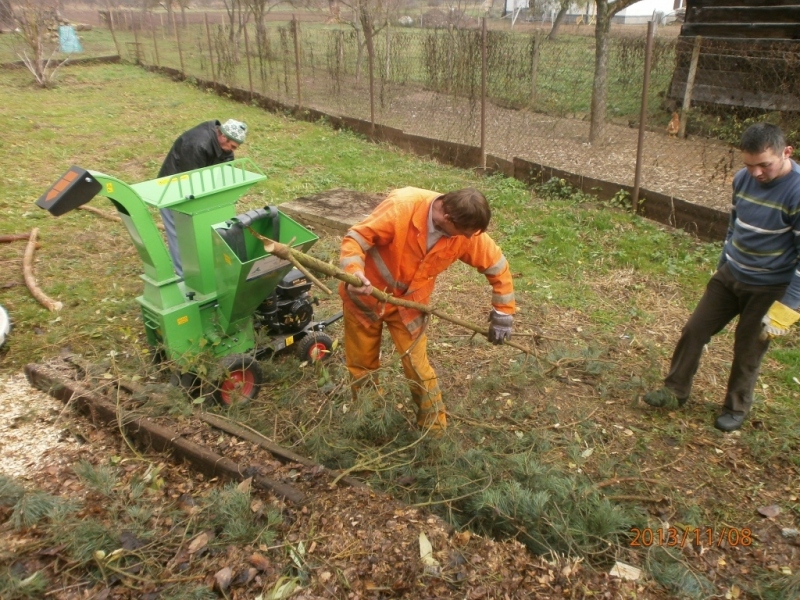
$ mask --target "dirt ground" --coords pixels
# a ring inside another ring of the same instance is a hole
[[[216,575],[230,568],[232,582],[219,596],[242,600],[273,591],[281,586],[281,576],[294,566],[286,547],[303,547],[303,560],[310,580],[288,595],[269,597],[308,600],[327,598],[553,598],[659,598],[654,582],[632,582],[592,570],[569,558],[547,560],[529,554],[521,544],[512,541],[498,542],[465,532],[456,532],[439,518],[422,509],[408,507],[369,487],[331,486],[331,478],[315,468],[293,464],[283,465],[264,450],[215,430],[194,419],[177,423],[160,420],[162,425],[173,425],[185,438],[201,444],[243,464],[257,465],[261,473],[293,486],[309,499],[299,507],[265,492],[252,489],[253,506],[268,505],[280,511],[283,521],[273,546],[230,546],[225,553],[187,552],[183,549],[165,549],[163,579],[171,580],[177,562],[182,579],[215,587]],[[73,469],[80,460],[104,466],[112,455],[124,466],[123,486],[152,460],[164,482],[151,501],[157,504],[177,503],[189,512],[195,498],[222,484],[160,455],[134,453],[111,427],[98,427],[49,396],[28,386],[22,374],[0,380],[0,396],[9,410],[0,425],[3,443],[0,472],[20,477],[26,485],[60,496],[84,499],[89,514],[101,514],[103,499],[86,488]],[[42,569],[53,582],[45,595],[59,600],[157,598],[167,584],[138,580],[137,585],[99,582],[68,573],[69,564],[59,559],[58,548],[41,550],[36,528],[6,533],[0,543],[0,562],[22,574]],[[423,564],[420,557],[420,533],[430,541],[436,565]],[[156,525],[167,535],[170,525],[162,521]],[[9,514],[0,508],[0,520],[5,521]]]
[[[299,506],[253,489],[252,501],[276,508],[283,517],[275,543],[264,547],[244,545],[187,559],[177,547],[164,550],[164,578],[172,577],[175,561],[187,560],[180,576],[214,587],[215,576],[228,567],[233,573],[226,597],[246,599],[273,589],[295,564],[287,548],[303,542],[305,583],[291,598],[562,598],[653,599],[674,597],[650,578],[630,582],[569,557],[548,560],[530,554],[517,542],[492,540],[453,529],[425,508],[408,507],[374,489],[330,486],[330,478],[317,469],[279,462],[264,450],[212,428],[196,418],[158,418],[159,423],[177,430],[183,437],[300,490],[309,500]],[[449,435],[459,436],[476,427],[492,429],[525,428],[548,429],[568,439],[585,426],[603,432],[604,444],[582,468],[616,501],[641,503],[650,515],[666,525],[678,522],[680,510],[669,497],[676,494],[727,513],[727,530],[749,531],[753,544],[729,543],[716,528],[712,540],[680,546],[685,562],[712,582],[721,597],[751,598],[738,583],[757,567],[779,574],[800,565],[800,539],[789,534],[798,527],[790,511],[766,518],[756,510],[776,505],[797,492],[798,468],[779,457],[764,465],[743,438],[769,431],[768,421],[755,417],[745,430],[725,437],[709,427],[716,407],[717,378],[725,371],[727,341],[711,349],[698,383],[698,401],[683,413],[675,414],[676,428],[664,429],[661,419],[619,391],[599,402],[597,389],[603,382],[579,360],[556,360],[545,387],[510,387],[515,402],[528,403],[534,410],[528,422],[509,422],[500,410],[494,418],[480,424],[469,419],[457,399],[469,395],[463,372],[479,374],[490,364],[508,359],[503,350],[458,344],[459,329],[441,322],[431,326],[431,355],[453,412]],[[27,387],[21,375],[4,378],[2,398],[9,414],[0,425],[4,447],[0,471],[22,474],[25,483],[59,494],[98,502],[73,473],[78,460],[105,465],[112,454],[128,464],[121,485],[145,468],[114,428],[98,427],[51,398]],[[78,575],[62,576],[58,553],[26,553],[26,548],[37,548],[37,531],[27,530],[3,537],[0,557],[25,573],[42,567],[55,581],[47,596],[65,600],[84,598],[157,598],[160,588],[156,581],[135,586],[94,582]],[[562,311],[556,319],[542,316],[547,307],[522,305],[518,326],[520,331],[540,330],[543,351],[563,344],[580,344],[592,321],[578,311]],[[219,484],[163,456],[146,453],[144,460],[157,464],[165,483],[152,501],[164,504],[199,496]],[[644,311],[661,302],[662,321],[648,327],[647,336],[662,344],[673,345],[685,311],[670,300],[676,294],[666,286],[640,301]],[[457,268],[442,281],[451,309],[475,320],[473,297],[481,293],[481,284]],[[622,331],[603,359],[637,370],[643,359],[638,329]],[[637,456],[639,476],[605,480],[600,456]],[[611,301],[646,282],[628,271],[594,283]],[[322,415],[332,400],[323,390],[303,388],[305,411]],[[433,570],[420,559],[419,533],[429,538],[438,567]],[[642,554],[621,548],[617,560],[641,567]],[[712,488],[705,484],[719,468],[731,473]],[[276,438],[289,423],[276,415]],[[258,401],[270,406],[269,386]],[[103,387],[102,378],[86,380],[88,386]],[[641,455],[643,439],[650,449]]]
[[[604,143],[588,144],[589,126],[588,115],[558,117],[530,111],[505,108],[489,103],[486,112],[486,153],[509,160],[517,157],[572,173],[629,186],[634,184],[639,128],[613,122],[607,123]],[[730,210],[732,177],[742,165],[738,153],[719,141],[691,136],[685,139],[668,136],[665,130],[651,128],[644,133],[641,184],[642,188],[726,212]],[[409,88],[392,88],[386,95],[391,99],[386,108],[377,112],[376,121],[412,134],[480,147],[480,105],[466,99]],[[325,112],[369,120],[368,89],[351,81],[347,87],[363,91],[339,98],[309,81],[303,100],[310,106]]]

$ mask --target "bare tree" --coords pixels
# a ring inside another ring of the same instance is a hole
[[[596,51],[595,56],[595,67],[591,105],[591,120],[589,138],[590,143],[601,142],[604,133],[607,104],[608,74],[608,62],[610,27],[613,16],[625,8],[635,3],[638,0],[595,0],[597,10],[595,30]]]
[[[50,87],[54,82],[56,71],[65,63],[67,58],[52,67],[54,56],[58,49],[58,40],[51,40],[51,35],[58,30],[58,21],[57,0],[25,0],[18,4],[13,13],[13,19],[16,29],[16,33],[21,41],[23,48],[16,52],[26,66],[33,75],[38,85],[42,87]]]
[[[166,9],[167,13],[167,32],[172,34],[175,23],[174,8],[175,0],[161,0],[160,4]]]
[[[571,0],[560,0],[559,5],[559,9],[547,38],[552,41],[556,40],[558,35],[559,30],[566,17],[567,14],[572,3]]]
[[[9,0],[0,0],[0,26],[5,25],[10,27],[13,23],[13,12]]]
[[[256,40],[257,48],[261,49],[267,44],[267,33],[265,21],[266,15],[272,10],[278,6],[285,3],[285,0],[244,0],[246,6],[253,15],[256,29]]]
[[[355,29],[358,42],[357,66],[356,70],[357,76],[362,58],[362,48],[367,50],[370,72],[374,72],[374,60],[375,56],[374,43],[375,36],[382,31],[397,14],[404,0],[340,0],[340,3],[351,10],[351,15],[348,23]]]
[[[235,64],[239,64],[239,47],[243,32],[250,18],[250,14],[253,6],[245,0],[222,0],[222,4],[228,17],[227,29],[230,59]]]

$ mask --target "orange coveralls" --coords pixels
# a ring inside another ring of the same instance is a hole
[[[458,259],[483,273],[493,288],[492,303],[497,310],[506,314],[514,314],[515,306],[512,278],[507,262],[500,249],[486,233],[467,238],[463,236],[441,237],[427,252],[428,219],[432,202],[442,194],[417,188],[409,187],[393,191],[366,219],[352,227],[344,237],[341,248],[340,267],[351,275],[361,270],[374,287],[394,296],[419,303],[428,304],[437,276]],[[346,364],[354,380],[353,389],[354,395],[369,375],[380,367],[379,360],[382,326],[385,321],[401,358],[405,376],[409,380],[412,397],[417,407],[417,422],[420,427],[438,429],[446,428],[446,414],[436,376],[427,358],[426,346],[427,340],[423,327],[425,315],[419,311],[380,302],[374,297],[348,293],[344,283],[338,289],[344,305],[345,345]]]

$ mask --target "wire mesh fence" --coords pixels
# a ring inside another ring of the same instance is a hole
[[[123,11],[102,14],[98,20],[112,31],[115,49],[125,60],[179,70],[185,76],[251,91],[300,110],[312,108],[331,115],[358,118],[430,138],[480,147],[489,154],[508,159],[517,157],[584,176],[626,185],[633,184],[643,97],[647,100],[641,156],[641,185],[646,189],[727,211],[731,177],[741,165],[733,148],[744,127],[755,120],[767,119],[783,125],[791,141],[799,135],[800,82],[795,75],[800,59],[800,42],[766,42],[758,44],[676,37],[677,28],[658,28],[652,42],[648,89],[643,93],[648,35],[615,35],[609,40],[606,125],[602,143],[588,144],[595,66],[595,40],[593,36],[564,34],[551,41],[547,29],[515,30],[444,27],[426,29],[386,24],[365,35],[364,27],[292,20],[240,21],[225,13],[165,14]]]

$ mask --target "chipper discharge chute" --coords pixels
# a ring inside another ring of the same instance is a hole
[[[195,369],[201,357],[211,357],[219,368],[206,382],[216,385],[213,395],[221,402],[232,403],[236,398],[253,399],[261,388],[262,374],[256,357],[265,351],[280,349],[297,342],[304,358],[323,358],[332,348],[332,341],[322,330],[339,317],[341,313],[326,321],[314,322],[308,281],[290,263],[266,253],[262,244],[249,230],[305,251],[319,239],[311,232],[271,206],[236,216],[234,203],[256,183],[267,178],[250,159],[243,159],[131,185],[111,176],[73,166],[36,202],[57,217],[88,202],[96,195],[105,196],[114,204],[143,262],[144,293],[138,297],[148,342],[162,350],[166,358],[176,363],[182,383],[195,382]],[[153,218],[153,208],[173,210],[184,273],[183,280],[176,275],[167,248]],[[256,347],[256,328],[266,331],[270,340],[265,349]]]

